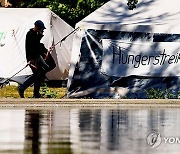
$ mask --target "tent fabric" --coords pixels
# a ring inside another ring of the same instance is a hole
[[[178,0],[171,0],[173,1],[165,0],[139,0],[137,6],[134,10],[128,10],[127,1],[128,0],[110,0],[110,1],[89,15],[79,22],[78,21],[77,26],[83,27],[87,29],[91,29],[91,28],[95,29],[114,30],[129,31],[138,32],[142,32],[146,31],[156,33],[165,33],[163,32],[169,33],[173,33],[180,34],[179,30],[180,28],[180,17],[179,19],[180,13],[179,9],[180,1]]]
[[[68,80],[68,97],[85,98],[126,98],[147,98],[148,96],[147,91],[153,88],[165,91],[168,89],[170,93],[173,93],[173,98],[178,98],[179,96],[178,92],[180,89],[180,70],[178,66],[179,65],[180,49],[180,34],[179,30],[180,22],[180,13],[177,4],[180,4],[179,0],[174,0],[170,1],[166,0],[139,0],[138,3],[137,8],[133,10],[128,10],[127,1],[125,0],[110,0],[110,1],[76,24],[76,27],[80,27],[81,30],[76,33],[73,42],[71,64]],[[120,63],[120,55],[121,58],[127,54],[131,57],[128,64],[123,67],[120,67],[112,63],[113,55],[109,51],[108,55],[105,47],[108,49],[116,48],[115,53],[116,55],[114,59]],[[140,57],[144,57],[139,68],[129,66],[137,66],[137,61],[133,64],[133,60]],[[160,58],[163,54],[167,59],[160,64]],[[108,47],[104,42],[111,42]],[[174,64],[172,65],[172,57],[174,57]],[[144,63],[147,59],[150,64]],[[120,42],[121,45],[113,42]],[[171,57],[169,61],[167,57]],[[117,53],[118,50],[121,54]],[[154,56],[154,61],[152,60]]]
[[[41,41],[47,49],[58,42],[72,31],[75,29],[73,28],[64,21],[58,16],[47,8],[0,8],[0,17],[1,21],[0,28],[0,75],[1,78],[8,78],[12,76],[17,72],[23,68],[27,64],[26,60],[25,49],[25,40],[26,34],[29,30],[29,29],[34,27],[34,22],[37,20],[42,20],[44,23],[46,28],[44,31],[44,36]],[[73,37],[73,33],[64,41],[56,46],[55,45],[55,50],[51,53],[56,63],[57,67],[47,74],[48,79],[53,80],[62,80],[67,79],[70,64],[71,52]],[[18,82],[24,82],[22,76],[32,74],[31,69],[28,67],[16,75],[14,79]]]

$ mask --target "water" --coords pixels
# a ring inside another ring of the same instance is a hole
[[[58,108],[59,109],[43,110],[26,110],[20,109],[14,110],[0,109],[0,154],[37,154],[39,153],[46,154],[170,154],[177,154],[180,150],[180,133],[180,109],[173,109],[169,108],[165,109],[116,109],[118,110],[110,109],[80,109]],[[160,133],[161,144],[154,148],[147,144],[147,136],[153,132]]]

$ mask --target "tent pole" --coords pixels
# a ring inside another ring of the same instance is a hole
[[[68,37],[75,32],[81,28],[79,27],[78,27],[72,31],[68,34],[55,44],[51,46],[49,51],[47,53],[45,59],[46,60],[48,56],[48,54],[51,54],[56,45],[58,45],[60,42],[60,46],[61,48],[61,43],[66,40],[67,36]]]
[[[58,44],[64,41],[65,41],[65,39],[71,35],[71,34],[80,29],[80,27],[78,27],[75,29],[63,38],[52,47],[54,47]]]

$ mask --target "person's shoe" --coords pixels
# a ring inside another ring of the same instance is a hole
[[[20,97],[23,98],[24,98],[24,91],[19,85],[18,88],[18,92]]]
[[[41,98],[41,94],[34,94],[33,98]]]

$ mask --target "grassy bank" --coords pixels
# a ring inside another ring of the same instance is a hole
[[[41,87],[40,93],[42,94],[44,98],[62,98],[66,93],[66,88],[53,88],[45,86]],[[17,90],[17,86],[9,85],[4,86],[1,90],[0,88],[0,98],[20,98]],[[32,98],[33,96],[33,87],[29,87],[28,90],[27,88],[24,94],[25,98]]]

